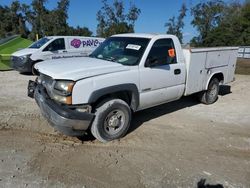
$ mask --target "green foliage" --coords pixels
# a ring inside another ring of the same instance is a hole
[[[121,33],[135,32],[134,31],[134,27],[135,23],[138,18],[141,11],[135,5],[130,3],[130,7],[127,14],[126,12],[125,14],[123,1],[115,0],[114,1],[112,5],[108,5],[107,0],[102,0],[103,5],[101,9],[97,13],[97,19],[98,23],[97,28],[97,35],[101,37],[108,37],[114,34]]]
[[[6,37],[6,35],[20,34],[21,36],[35,40],[36,34],[40,37],[54,35],[76,35],[91,36],[92,32],[88,28],[84,27],[79,27],[75,28],[69,26],[67,22],[68,16],[68,9],[70,0],[58,0],[56,8],[52,10],[48,10],[46,7],[47,0],[33,0],[30,6],[26,4],[20,4],[17,0],[12,2],[12,3],[9,7],[5,6],[4,7],[0,5],[0,13],[1,17],[0,28],[0,37]],[[27,27],[27,25],[31,26],[31,32]]]
[[[12,70],[11,69],[9,65],[9,60],[5,61],[6,60],[1,60],[1,55],[0,58],[0,71]]]
[[[214,46],[231,46],[235,45],[237,46],[246,45],[250,45],[250,3],[241,4],[239,3],[234,3],[226,4],[222,1],[211,1],[204,3],[200,3],[195,6],[191,9],[191,13],[194,17],[192,24],[198,29],[199,35],[191,40],[191,46],[205,46],[209,47]]]
[[[92,36],[92,31],[90,31],[87,27],[83,27],[77,26],[76,28],[70,27],[68,29],[68,35],[75,36]]]
[[[175,16],[171,17],[167,23],[165,25],[168,29],[166,33],[168,34],[172,34],[177,36],[182,44],[183,36],[182,30],[184,27],[184,23],[183,19],[185,18],[186,14],[187,8],[185,4],[182,4],[182,6],[180,10],[179,11],[180,14],[179,15],[176,21]]]
[[[1,17],[0,28],[0,37],[5,37],[7,33],[7,35],[19,34],[23,36],[23,37],[27,37],[29,33],[29,32],[26,26],[25,21],[26,21],[24,12],[23,11],[25,6],[24,4],[20,4],[19,1],[15,0],[17,1],[13,1],[9,8],[6,6],[4,7],[0,5],[0,13]]]
[[[67,13],[69,5],[69,0],[60,0],[57,2],[57,6],[55,9],[51,10],[46,9],[45,4],[48,0],[33,0],[32,3],[32,10],[29,16],[31,17],[29,19],[32,26],[32,33],[30,37],[34,39],[35,38],[35,34],[38,34],[41,38],[41,36],[58,35],[66,35],[69,27],[67,23],[68,13]]]

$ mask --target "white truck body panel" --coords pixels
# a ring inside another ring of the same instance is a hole
[[[48,61],[41,62],[35,65],[35,67],[38,71],[50,76],[51,77],[55,79],[73,80],[75,81],[83,79],[90,78],[94,76],[102,75],[114,72],[118,72],[126,70],[130,70],[125,66],[120,65],[122,64],[115,63],[108,61],[101,60],[88,57],[75,57],[77,58],[66,59],[46,60]],[[62,64],[60,65],[62,66],[58,66],[58,63]],[[70,61],[71,63],[68,62]]]
[[[129,66],[125,66],[126,69],[122,71],[110,73],[111,74],[106,74],[95,76],[92,77],[88,79],[84,79],[77,81],[74,87],[74,90],[72,94],[72,103],[75,104],[82,104],[87,103],[90,97],[94,90],[95,91],[112,86],[124,84],[131,83],[135,84],[137,88],[140,88],[139,83],[139,75],[138,66],[134,67]],[[83,89],[84,87],[84,93],[83,91],[82,93]]]
[[[233,81],[236,64],[236,61],[238,49],[237,47],[219,47],[215,48],[206,48],[188,49],[184,49],[183,52],[186,61],[187,75],[186,82],[185,91],[184,95],[188,95],[204,90],[206,90],[211,77],[217,73],[222,73],[224,77],[223,84],[226,84]]]
[[[140,79],[140,103],[139,110],[140,110],[161,104],[171,101],[179,99],[183,94],[185,86],[186,71],[185,70],[185,61],[184,57],[182,53],[178,53],[177,57],[177,62],[179,63],[174,64],[170,64],[158,67],[145,67],[145,62],[152,47],[155,42],[160,39],[167,38],[172,39],[175,45],[175,50],[178,51],[182,50],[181,46],[177,37],[173,35],[146,34],[134,34],[137,36],[151,37],[152,38],[146,49],[142,58],[139,65]],[[180,69],[182,73],[178,75],[174,75],[174,69]],[[131,37],[131,34],[123,34],[124,36]]]

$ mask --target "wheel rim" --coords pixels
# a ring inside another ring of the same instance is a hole
[[[211,88],[209,93],[212,98],[213,96],[213,98],[217,96],[217,92],[218,88],[217,85],[213,84]]]
[[[117,133],[124,127],[125,123],[125,115],[123,111],[117,109],[112,111],[106,116],[104,123],[104,129],[107,134],[112,135],[116,134]]]

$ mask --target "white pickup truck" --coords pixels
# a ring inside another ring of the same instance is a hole
[[[35,68],[38,74],[36,81],[30,81],[28,88],[28,96],[34,97],[40,108],[42,113],[55,128],[67,135],[76,136],[83,135],[88,129],[100,142],[105,142],[120,138],[125,135],[130,126],[131,114],[134,112],[179,99],[183,96],[191,95],[195,93],[199,94],[201,102],[207,104],[212,104],[218,99],[219,84],[226,84],[233,81],[235,69],[238,48],[234,47],[183,49],[177,37],[170,35],[146,34],[119,34],[111,37],[106,40],[88,57],[84,57],[68,59],[49,60],[36,64]]]

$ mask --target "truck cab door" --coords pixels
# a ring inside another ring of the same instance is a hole
[[[139,108],[142,109],[146,108],[160,104],[170,101],[179,99],[183,94],[185,86],[185,78],[186,72],[185,74],[186,69],[184,63],[177,62],[177,60],[174,43],[173,43],[172,39],[168,38],[169,39],[159,39],[155,41],[146,59],[145,66],[140,68],[140,104]]]
[[[65,42],[64,38],[58,38],[54,40],[50,43],[43,49],[42,54],[43,60],[52,59],[54,59],[63,58],[65,54],[66,56],[67,51],[65,47]]]

